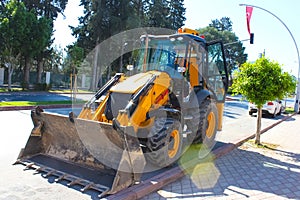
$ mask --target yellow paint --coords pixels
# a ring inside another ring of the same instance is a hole
[[[155,106],[155,101],[164,91],[170,87],[170,82],[171,80],[168,74],[164,72],[152,71],[148,72],[146,72],[153,75],[154,74],[158,77],[154,80],[154,84],[153,86],[148,92],[145,96],[143,96],[135,110],[130,119],[130,124],[137,130],[146,120],[146,113],[155,108],[157,108],[164,104],[168,101],[169,97],[168,95],[165,95],[163,99],[161,99]]]
[[[214,112],[210,112],[208,115],[207,119],[208,123],[208,126],[206,130],[206,135],[209,139],[210,138],[214,135],[215,131],[216,119],[217,116],[215,116]]]
[[[169,158],[174,158],[176,155],[179,149],[180,141],[180,135],[178,134],[182,134],[177,130],[173,130],[171,134],[170,135],[174,142],[173,141],[173,146],[170,147],[172,148],[168,150],[168,154]]]
[[[193,29],[185,28],[180,28],[179,30],[178,28],[178,33],[183,34],[188,34],[199,35],[199,32]]]
[[[218,131],[221,131],[222,129],[222,125],[223,121],[222,123],[223,117],[224,107],[224,103],[217,103],[216,106],[217,104],[218,116]]]
[[[189,68],[190,74],[189,72],[190,76],[190,84],[192,87],[200,85],[199,84],[199,74],[198,65],[196,61],[196,58],[190,58],[190,68],[189,66],[190,70]]]
[[[107,120],[105,116],[105,120],[103,120],[103,115],[106,105],[109,95],[110,94],[107,94],[103,101],[100,104],[96,110],[92,118],[92,120],[103,122],[104,121],[108,121]]]
[[[83,109],[79,115],[78,118],[83,119],[90,119],[92,114],[92,112],[91,108],[83,108]]]

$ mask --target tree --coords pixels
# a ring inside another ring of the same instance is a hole
[[[213,41],[216,40],[222,40],[224,44],[224,48],[226,61],[231,81],[232,79],[232,75],[233,71],[239,68],[241,64],[243,64],[247,59],[247,54],[243,53],[245,52],[245,48],[242,43],[236,35],[232,32],[224,29],[223,31],[219,31],[218,28],[216,28],[211,25],[210,26],[203,28],[199,29],[200,34],[204,35],[207,42]]]
[[[222,17],[219,21],[218,19],[212,20],[212,23],[208,25],[211,27],[214,27],[215,28],[219,31],[230,31],[231,33],[232,29],[232,22],[229,17]]]
[[[26,26],[24,15],[25,8],[23,4],[16,1],[11,1],[1,7],[0,26],[0,54],[1,60],[8,69],[8,90],[11,91],[11,82],[13,71],[18,67],[20,63],[21,51],[20,52],[23,36],[23,32]]]
[[[167,2],[164,0],[155,0],[151,2],[149,6],[149,14],[148,12],[149,23],[148,21],[149,26],[154,27],[159,27],[168,28],[168,24],[169,25],[167,22],[170,9],[168,6],[168,2]]]
[[[51,53],[49,57],[49,59],[45,59],[43,65],[45,71],[47,71],[55,73],[61,73],[63,70],[62,66],[63,62],[63,54],[64,50],[61,48],[56,46],[49,52]]]
[[[183,5],[184,0],[173,0],[169,2],[170,13],[168,18],[168,22],[170,25],[168,28],[175,30],[176,30],[184,26],[184,21],[186,20],[185,15],[186,8],[185,10],[184,5],[184,3]]]
[[[67,47],[68,49],[68,58],[67,56],[66,60],[68,67],[68,68],[64,70],[66,70],[71,74],[77,74],[78,69],[84,58],[84,53],[82,48],[77,46],[78,45],[71,45]]]
[[[165,0],[117,0],[113,1],[107,0],[98,0],[92,1],[86,0],[82,0],[81,3],[84,7],[84,16],[79,18],[79,26],[75,27],[71,27],[73,34],[77,39],[75,45],[84,49],[84,54],[85,56],[94,50],[95,47],[102,42],[112,36],[124,31],[140,27],[156,27],[176,29],[183,25],[185,8],[184,10],[182,0],[177,0],[173,1]],[[99,63],[103,67],[111,69],[112,72],[119,71],[131,57],[130,53],[121,56],[112,63],[107,64]],[[114,51],[118,51],[122,52],[122,48],[124,48],[125,40],[129,40],[133,38],[124,38],[124,42],[118,46],[114,44]],[[102,57],[103,56],[109,57],[109,51],[101,52]],[[93,63],[97,63],[97,57],[95,52]],[[94,73],[91,77],[98,77]]]
[[[148,26],[146,25],[147,21],[147,18],[146,13],[148,13],[149,9],[149,0],[131,0],[133,11],[134,9],[135,20],[138,20],[137,26],[135,27],[139,27]]]
[[[95,46],[111,36],[126,30],[141,27],[152,27],[169,28],[175,30],[184,25],[185,17],[184,18],[185,10],[182,0],[176,0],[172,1],[166,0],[117,0],[113,1],[107,0],[98,0],[92,1],[86,0],[82,0],[81,3],[84,7],[84,16],[79,18],[79,27],[71,27],[74,35],[77,39],[77,45],[85,49],[85,54],[89,53]]]
[[[240,68],[240,71],[235,74],[235,78],[231,87],[233,92],[242,94],[247,100],[254,103],[258,108],[256,136],[255,143],[260,145],[261,116],[262,118],[262,106],[268,101],[272,101],[278,99],[283,99],[285,96],[294,92],[296,87],[296,83],[295,79],[291,75],[286,72],[283,72],[281,66],[277,62],[273,62],[266,58],[262,57],[253,63],[248,62],[243,64]]]
[[[31,66],[31,62],[33,58],[39,60],[41,52],[45,51],[46,48],[49,44],[51,38],[52,30],[51,25],[51,21],[44,17],[37,17],[32,11],[28,11],[25,6],[21,1],[13,0],[8,2],[2,10],[0,22],[1,35],[0,37],[2,57],[4,57],[2,60],[6,63],[9,69],[9,75],[11,75],[13,70],[17,64],[21,64],[21,59],[23,59],[25,63],[23,68],[24,74],[23,78],[24,88],[27,88],[29,84],[29,73]],[[11,79],[11,76],[9,76],[9,83]]]
[[[56,19],[59,13],[63,13],[63,12],[65,9],[68,2],[68,0],[42,0],[44,1],[36,0],[24,0],[25,7],[30,11],[34,10],[34,11],[37,16],[42,16],[52,20],[52,22]]]
[[[41,17],[39,18],[31,12],[25,11],[23,12],[26,26],[24,30],[23,31],[23,36],[21,44],[21,53],[23,57],[25,62],[24,67],[24,87],[28,89],[29,83],[29,74],[31,66],[32,59],[38,55],[48,46],[52,31],[50,23],[51,23],[47,18]]]
[[[27,10],[33,13],[38,19],[40,33],[39,34],[40,45],[45,42],[47,43],[45,47],[40,49],[40,51],[35,53],[34,58],[37,62],[37,78],[36,82],[41,84],[42,71],[43,73],[44,65],[47,61],[47,60],[51,60],[51,55],[53,50],[54,49],[50,47],[54,40],[50,38],[53,32],[53,22],[57,17],[59,13],[63,13],[66,7],[68,0],[46,0],[42,1],[38,0],[25,0],[24,3]],[[25,63],[25,72],[28,76],[30,66],[29,68]],[[26,64],[29,65],[29,63]]]
[[[183,0],[174,0],[170,1],[164,0],[154,0],[149,2],[149,10],[147,13],[148,18],[148,22],[145,24],[151,27],[155,27],[166,28],[176,30],[184,25],[184,22],[186,18],[184,17],[185,11],[185,9],[183,5]]]
[[[38,76],[37,77],[37,83],[41,83],[41,76],[44,65],[50,57],[52,49],[51,47],[53,40],[51,38],[53,31],[53,20],[57,18],[58,13],[62,13],[66,6],[67,0],[48,0],[44,1],[34,0],[28,0],[24,1],[16,0],[9,1],[5,0],[1,1],[0,8],[0,54],[2,64],[8,68],[9,80],[9,84],[11,81],[11,74],[16,66],[23,66],[23,81],[24,85],[23,86],[27,88],[29,83],[29,73],[33,63],[36,63]]]
[[[108,68],[110,71],[115,72],[120,71],[131,57],[130,53],[121,56],[114,61],[114,63],[104,64],[102,60],[97,61],[97,51],[93,49],[99,44],[112,36],[127,30],[142,27],[158,27],[171,29],[175,31],[184,24],[185,16],[184,18],[185,10],[183,6],[183,0],[176,0],[172,1],[168,0],[100,0],[91,1],[87,0],[82,0],[81,3],[84,7],[84,16],[79,18],[79,26],[75,27],[71,27],[73,34],[77,39],[75,45],[84,49],[85,56],[94,51],[93,66],[101,66],[99,71],[95,70],[92,70],[92,77],[101,78],[100,73],[102,73],[101,68]],[[125,42],[116,42],[120,45],[112,44],[114,52],[123,52],[127,40],[131,40],[133,38],[122,38]],[[107,47],[109,51],[101,52],[101,56],[108,57],[112,47]],[[95,82],[94,78],[91,81]]]

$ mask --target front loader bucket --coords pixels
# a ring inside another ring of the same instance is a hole
[[[72,115],[68,116],[47,113],[38,107],[30,113],[34,124],[33,129],[25,147],[21,151],[17,162],[25,165],[29,168],[45,173],[44,176],[56,176],[56,181],[65,180],[70,181],[68,185],[78,184],[83,186],[82,191],[89,189],[98,190],[102,195],[115,193],[133,184],[138,181],[143,171],[145,164],[145,159],[137,138],[128,136],[124,140],[124,135],[114,130],[111,124],[88,120],[78,119],[72,118]]]

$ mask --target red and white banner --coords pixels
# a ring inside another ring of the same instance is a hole
[[[251,34],[250,27],[250,20],[252,15],[253,7],[249,6],[246,6],[246,15],[247,23],[247,27],[249,34]]]

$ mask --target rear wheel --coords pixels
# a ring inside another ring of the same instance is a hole
[[[215,139],[217,131],[218,121],[218,113],[215,101],[211,100],[210,98],[206,98],[201,104],[199,108],[200,113],[198,114],[193,114],[193,119],[189,124],[189,126],[193,133],[193,143],[196,144],[202,143],[201,148],[199,153],[199,157],[205,157],[212,149],[215,144]]]
[[[146,152],[146,157],[149,161],[157,166],[161,167],[165,167],[173,163],[181,156],[183,140],[180,121],[172,118],[157,118],[150,132],[150,137],[147,145],[150,152]]]
[[[271,118],[276,118],[277,112],[277,110],[275,109],[273,114],[271,114]]]

